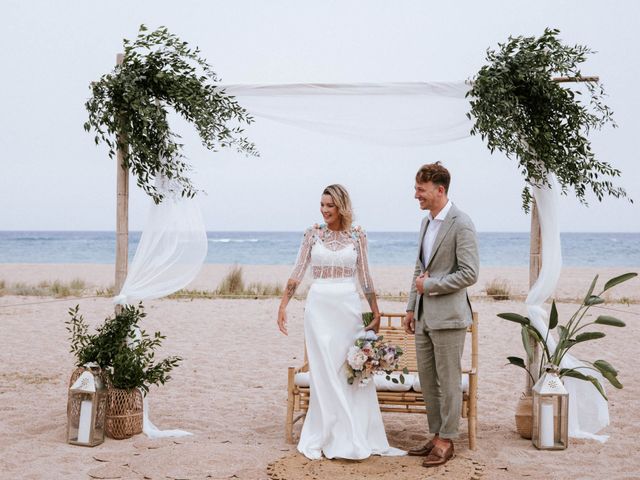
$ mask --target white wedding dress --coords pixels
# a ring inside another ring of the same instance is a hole
[[[373,287],[368,269],[366,237],[358,227],[348,232],[336,232],[322,226],[310,228],[306,231],[294,270],[291,278],[300,282],[310,264],[313,277],[313,282],[307,296],[304,318],[304,328],[310,375],[310,402],[297,449],[309,459],[320,459],[323,453],[327,458],[363,459],[373,455],[405,455],[404,451],[389,447],[377,399],[374,382],[362,387],[356,383],[349,386],[344,368],[348,350],[357,338],[364,335],[361,302],[357,289],[356,274],[365,293],[373,293]]]

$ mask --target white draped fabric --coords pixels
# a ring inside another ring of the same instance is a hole
[[[237,97],[239,103],[257,118],[263,118],[307,130],[378,145],[393,146],[428,146],[468,138],[472,125],[466,114],[469,108],[465,96],[470,87],[464,82],[370,83],[337,84],[231,85],[223,86],[226,92]]]
[[[185,198],[174,194],[169,182],[165,179],[158,179],[156,186],[159,192],[165,194],[165,199],[158,205],[151,201],[146,223],[133,259],[128,269],[128,273],[122,289],[114,299],[115,304],[130,304],[143,300],[161,298],[185,287],[193,280],[200,270],[206,256],[208,244],[205,228],[200,208],[196,200]],[[149,438],[178,437],[191,434],[182,430],[160,430],[149,419],[148,399],[145,395],[143,413],[143,431]]]
[[[162,182],[157,182],[158,191],[165,193],[166,197],[160,204],[151,203],[148,213],[146,223],[133,259],[128,269],[128,273],[122,289],[114,299],[116,304],[132,304],[142,300],[161,298],[183,288],[193,280],[200,270],[206,256],[208,244],[205,228],[200,208],[196,200],[173,195],[171,191],[162,186]]]
[[[465,97],[470,88],[467,82],[447,82],[312,84],[241,85],[221,85],[227,93],[234,96],[253,116],[312,131],[384,146],[428,146],[467,138],[473,124],[466,116],[470,106]],[[149,217],[123,289],[115,299],[119,304],[165,296],[187,285],[197,274],[206,255],[206,233],[197,204],[192,200],[169,198],[159,205],[152,205]],[[555,290],[561,266],[560,240],[557,215],[558,189],[534,188],[534,194],[539,207],[543,250],[542,269],[539,280],[532,288],[526,302],[530,317],[538,328],[545,332],[547,315],[542,306]],[[605,439],[594,434],[608,424],[608,406],[591,384],[574,379],[565,379],[570,393],[570,431],[572,436]]]
[[[531,187],[539,212],[542,247],[542,266],[538,279],[531,289],[525,302],[532,325],[546,338],[548,331],[548,314],[542,306],[552,295],[558,282],[562,265],[560,235],[557,210],[560,188],[554,176],[548,176],[551,187]],[[608,436],[594,434],[609,424],[608,404],[592,384],[575,378],[564,377],[563,382],[570,396],[569,409],[569,436],[577,438],[588,438],[605,442]],[[561,368],[573,368],[585,365],[568,353],[561,362]],[[555,338],[550,334],[547,341],[550,352],[554,352],[557,345]],[[604,378],[595,370],[588,373],[594,375],[604,384]]]

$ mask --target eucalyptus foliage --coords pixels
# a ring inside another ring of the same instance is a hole
[[[491,153],[497,149],[518,162],[520,170],[527,182],[522,194],[523,208],[528,213],[532,199],[530,185],[538,186],[549,185],[547,174],[552,172],[557,178],[564,195],[571,187],[581,203],[586,204],[586,193],[589,188],[600,201],[606,194],[619,198],[627,196],[625,190],[613,185],[611,178],[620,176],[621,172],[609,164],[596,160],[587,136],[591,130],[600,128],[609,122],[615,127],[611,110],[604,102],[605,93],[602,85],[592,81],[580,83],[586,87],[584,98],[580,89],[565,88],[570,84],[551,81],[554,76],[577,78],[582,76],[579,67],[593,52],[588,47],[579,45],[569,46],[562,44],[558,38],[559,30],[546,29],[541,37],[511,37],[496,50],[488,49],[486,58],[489,63],[480,69],[469,92],[471,109],[467,116],[476,120],[471,132],[485,140]]]
[[[79,306],[69,309],[70,318],[66,322],[71,344],[70,350],[75,356],[78,367],[90,362],[96,362],[107,375],[113,387],[123,389],[142,388],[146,393],[151,385],[163,384],[170,379],[169,373],[177,366],[182,359],[176,356],[170,356],[158,362],[154,359],[155,351],[166,337],[157,332],[151,336],[141,329],[139,338],[135,339],[135,330],[139,328],[139,322],[146,316],[141,303],[138,307],[127,305],[116,316],[107,318],[96,330],[95,334],[89,334],[88,325],[79,311]]]
[[[546,365],[551,364],[560,367],[561,362],[570,349],[581,343],[605,337],[606,333],[599,331],[583,331],[588,327],[595,325],[622,327],[626,326],[623,321],[608,315],[600,315],[594,321],[583,322],[587,313],[592,306],[601,304],[605,302],[602,296],[606,291],[617,285],[637,276],[637,273],[627,273],[611,279],[605,283],[602,291],[598,295],[593,294],[598,278],[597,274],[593,280],[587,293],[578,309],[565,324],[559,324],[558,314],[555,301],[552,304],[548,325],[549,329],[546,335],[542,335],[531,323],[529,318],[515,313],[502,313],[497,316],[521,325],[521,337],[530,365],[534,360],[534,350],[528,339],[532,338],[541,347],[542,353],[537,373],[537,379],[541,376]],[[598,378],[590,374],[589,371],[597,371],[616,388],[620,389],[624,387],[617,378],[618,372],[607,360],[599,359],[593,362],[582,360],[584,367],[570,368],[560,368],[560,377],[567,376],[591,382],[605,399],[607,398]],[[510,364],[525,369],[534,381],[533,374],[526,365],[524,358],[511,356],[506,358]],[[549,333],[557,328],[558,340],[555,350],[551,351],[548,344]]]
[[[95,143],[106,142],[111,159],[116,155],[116,147],[124,152],[123,166],[130,168],[137,178],[137,184],[158,203],[164,198],[154,185],[154,179],[160,175],[171,179],[182,196],[192,197],[197,193],[187,174],[190,169],[183,154],[179,136],[169,127],[168,114],[171,109],[194,125],[205,147],[216,152],[219,148],[233,146],[239,151],[249,155],[258,155],[255,146],[244,137],[241,124],[249,124],[254,120],[234,99],[215,84],[219,79],[196,47],[192,49],[163,26],[148,34],[145,26],[141,25],[135,41],[124,40],[124,62],[91,84],[92,97],[85,104],[89,117],[84,126],[85,131],[95,133]]]

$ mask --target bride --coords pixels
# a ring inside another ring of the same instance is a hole
[[[283,295],[278,314],[278,325],[282,333],[287,335],[286,307],[302,280],[307,267],[311,265],[313,282],[307,296],[304,318],[304,332],[310,372],[310,401],[297,449],[309,459],[320,459],[323,453],[327,458],[364,459],[372,455],[405,455],[404,451],[389,447],[377,399],[374,382],[364,386],[348,384],[344,366],[348,351],[358,337],[364,336],[366,330],[378,331],[380,323],[380,315],[368,267],[366,234],[358,227],[352,227],[352,210],[349,195],[342,185],[330,185],[323,192],[320,205],[325,223],[306,230],[294,269]],[[360,299],[357,291],[356,275],[375,318],[365,330],[363,325]]]

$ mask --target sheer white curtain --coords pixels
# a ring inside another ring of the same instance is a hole
[[[428,146],[469,137],[472,124],[466,115],[470,107],[465,97],[470,87],[465,81],[454,82],[377,83],[242,85],[223,85],[224,90],[231,95],[257,119],[269,119],[286,125],[373,144],[396,146]],[[195,201],[172,197],[160,204],[151,206],[147,223],[123,288],[116,299],[119,304],[165,296],[187,285],[197,274],[206,255],[207,241],[201,214]],[[555,290],[561,267],[560,241],[557,214],[557,187],[552,189],[534,188],[534,195],[538,204],[542,231],[542,269],[539,280],[532,288],[526,302],[530,317],[536,326],[545,331],[548,317],[542,306]],[[567,387],[570,393],[570,428],[572,436],[605,439],[595,434],[608,423],[608,407],[592,385],[575,379],[566,379]]]
[[[156,182],[156,187],[166,198],[157,206],[151,199],[145,225],[133,259],[128,268],[128,273],[121,291],[113,300],[118,304],[132,304],[142,300],[161,298],[183,288],[193,280],[200,270],[206,256],[208,244],[205,228],[200,208],[196,199],[184,198],[174,193],[166,179],[162,178]]]
[[[328,84],[242,85],[227,85],[223,87],[227,93],[236,96],[239,103],[257,118],[265,118],[290,126],[372,144],[392,146],[428,146],[468,138],[472,125],[466,114],[469,108],[465,96],[470,87],[464,82],[372,83]]]
[[[165,178],[158,178],[155,185],[159,193],[165,194],[165,199],[157,206],[151,199],[146,223],[133,259],[128,269],[128,273],[122,289],[114,299],[115,304],[132,304],[142,300],[161,298],[185,287],[193,280],[200,270],[207,253],[208,242],[199,204],[195,199],[184,198],[177,194],[170,181]],[[191,434],[182,430],[160,430],[149,419],[148,394],[144,397],[143,420],[143,432],[151,438],[177,437]],[[136,338],[130,340],[135,343]]]
[[[551,187],[531,187],[539,212],[542,247],[542,266],[538,279],[531,289],[526,300],[528,315],[532,323],[545,338],[548,331],[548,314],[543,305],[554,293],[560,274],[562,261],[560,235],[558,218],[559,186],[554,176],[548,176]],[[587,438],[604,441],[609,437],[605,435],[596,435],[596,433],[609,424],[608,404],[592,384],[575,378],[564,377],[563,381],[570,396],[569,409],[569,433],[572,438]],[[585,365],[568,353],[561,362],[562,368],[573,368]],[[549,334],[547,342],[552,353],[558,344],[553,336]],[[603,385],[604,380],[598,372],[590,371],[591,375],[597,376]]]

